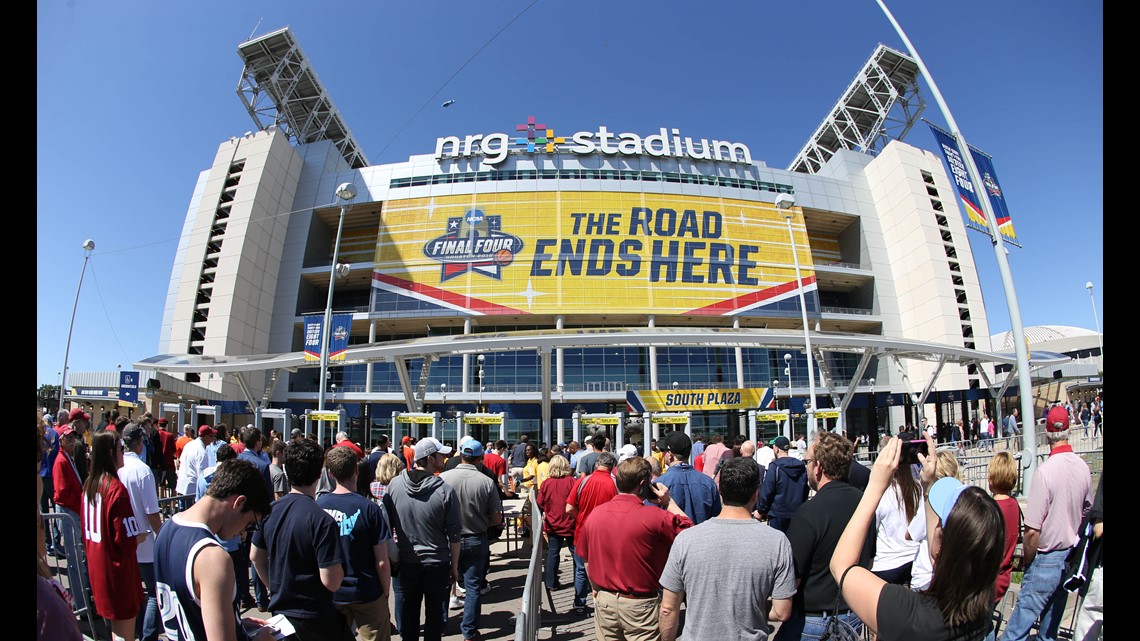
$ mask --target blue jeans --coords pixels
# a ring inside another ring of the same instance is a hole
[[[442,564],[425,566],[417,563],[401,563],[400,577],[403,594],[399,624],[401,641],[418,641],[420,637],[420,608],[422,603],[424,610],[423,636],[426,641],[440,641],[442,637],[450,585],[450,565]]]
[[[586,571],[584,559],[577,554],[572,545],[571,549],[574,565],[574,586],[575,594],[573,602],[574,607],[584,607],[586,604],[586,599],[591,589]]]
[[[589,592],[588,580],[585,575],[584,565],[581,558],[576,553],[573,535],[563,536],[551,533],[548,536],[548,545],[545,566],[545,585],[553,590],[560,560],[560,553],[562,548],[568,548],[571,553],[574,563],[574,586],[575,590],[574,607],[586,606],[586,599]]]
[[[773,528],[786,533],[790,524],[790,518],[771,516],[773,515],[768,515],[767,520],[768,525]]]
[[[1028,638],[1032,626],[1040,617],[1040,624],[1037,638],[1043,641],[1056,641],[1068,594],[1060,585],[1068,549],[1037,554],[1023,576],[1017,601],[1004,630],[1002,641],[1017,641]]]
[[[63,519],[65,523],[61,526],[65,548],[68,555],[67,565],[68,585],[72,597],[74,609],[78,609],[89,606],[84,598],[83,582],[80,575],[86,573],[85,556],[78,529],[82,527],[81,517],[73,510],[57,504],[59,512],[71,517]]]
[[[391,577],[392,592],[394,601],[393,606],[393,614],[395,619],[396,629],[392,631],[398,634],[402,627],[402,612],[404,597],[401,578],[397,575]]]
[[[136,616],[135,635],[142,641],[157,641],[162,630],[162,623],[159,613],[156,595],[156,584],[154,562],[146,563],[139,562],[139,569],[144,585],[147,598],[143,616]]]
[[[773,641],[786,641],[794,639],[808,639],[814,641],[820,639],[823,634],[828,617],[814,616],[806,616],[802,613],[796,613],[787,621],[782,623]],[[863,625],[861,621],[851,610],[839,615],[839,619],[846,622],[858,633],[862,633]]]
[[[489,546],[487,535],[464,535],[461,540],[461,550],[458,564],[466,592],[464,602],[463,615],[460,627],[464,639],[477,639],[479,635],[479,626],[481,614],[481,589],[487,560],[489,556]]]

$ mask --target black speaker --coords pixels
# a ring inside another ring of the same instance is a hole
[[[146,384],[146,389],[151,390],[156,390],[161,389],[161,383],[159,379],[153,378],[149,378]]]
[[[1054,380],[1058,380],[1062,378],[1062,370],[1054,370],[1053,374],[1053,378]]]

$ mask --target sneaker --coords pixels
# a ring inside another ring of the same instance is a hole
[[[465,597],[466,592],[465,587],[456,585],[458,586],[455,587],[455,592],[457,596],[461,598]]]
[[[464,608],[465,602],[464,600],[454,596],[450,598],[450,609],[460,609]]]
[[[493,586],[490,582],[486,582],[480,589],[480,595],[486,595],[491,591]]]

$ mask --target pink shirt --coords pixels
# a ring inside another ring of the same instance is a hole
[[[733,457],[732,450],[721,443],[715,443],[708,446],[703,453],[703,465],[702,472],[711,478],[715,478],[715,474],[717,465],[720,460],[727,460]]]
[[[1038,552],[1048,552],[1067,549],[1077,542],[1077,530],[1083,517],[1091,507],[1094,494],[1089,467],[1080,457],[1073,452],[1071,446],[1065,444],[1053,448],[1048,459],[1035,470],[1024,516],[1025,526],[1041,531]]]

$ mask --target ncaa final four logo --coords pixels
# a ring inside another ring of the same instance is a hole
[[[447,223],[447,233],[430,240],[424,245],[423,252],[426,257],[442,263],[441,283],[471,270],[501,281],[502,268],[511,264],[524,245],[521,238],[501,231],[501,215],[487,215],[479,209],[473,209],[458,217],[449,217]]]

